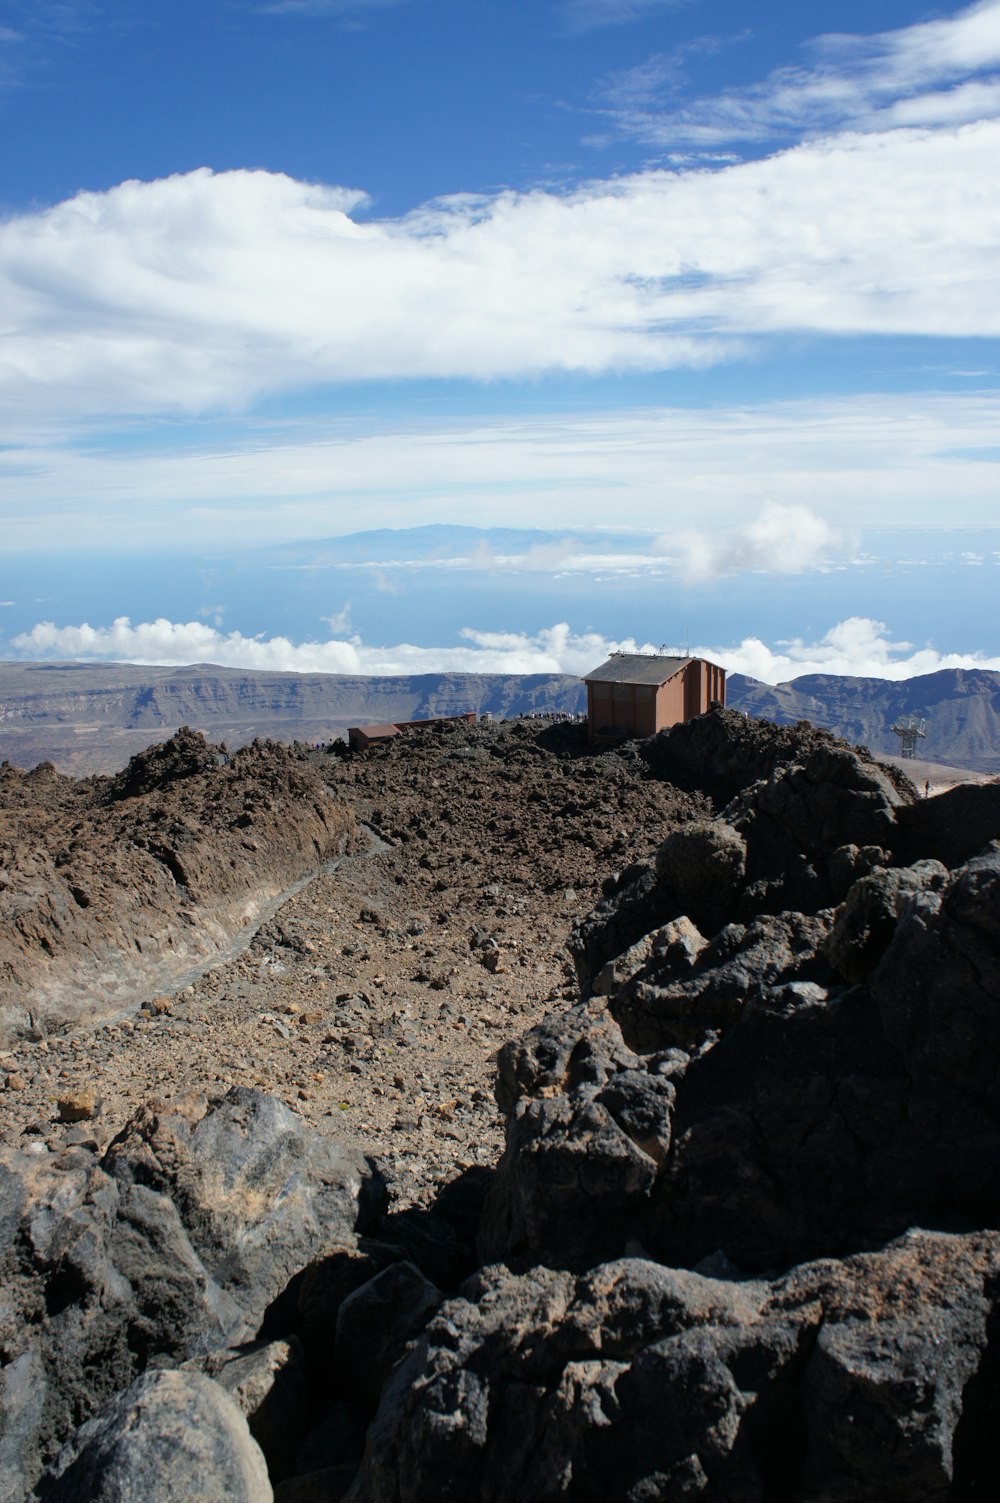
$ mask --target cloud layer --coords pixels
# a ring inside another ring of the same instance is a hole
[[[364,527],[406,527],[428,522],[482,525],[485,521],[571,531],[620,524],[664,537],[661,554],[677,550],[694,525],[715,547],[720,529],[742,528],[772,505],[786,508],[790,518],[807,497],[811,514],[840,529],[900,525],[992,525],[997,519],[999,392],[975,391],[965,394],[883,394],[728,406],[453,420],[339,422],[227,423],[212,439],[166,427],[118,449],[48,440],[0,447],[0,486],[4,499],[6,548],[87,546],[95,535],[117,549],[145,545],[201,547],[327,537]],[[694,537],[686,550],[693,566],[704,543]]]
[[[202,622],[175,623],[165,619],[133,625],[127,617],[119,617],[108,627],[75,626],[59,627],[48,621],[13,639],[12,646],[22,658],[60,660],[113,660],[176,666],[204,663],[261,671],[380,675],[450,672],[522,674],[549,673],[583,675],[613,651],[654,651],[660,644],[610,639],[595,633],[575,633],[563,622],[534,634],[485,632],[472,628],[461,629],[462,646],[427,647],[404,643],[384,647],[363,643],[360,638],[295,644],[285,637],[247,637],[238,632],[224,633]],[[952,653],[892,640],[884,622],[853,616],[836,624],[816,641],[794,640],[768,645],[754,636],[733,644],[693,644],[690,652],[767,683],[781,683],[805,674],[833,674],[899,680],[948,668],[985,668],[1000,671],[1000,658],[974,653]]]
[[[262,396],[310,384],[391,378],[525,376],[555,370],[591,373],[703,366],[746,353],[749,341],[788,332],[975,336],[1000,334],[1000,296],[995,272],[1000,241],[1000,120],[958,127],[843,136],[715,171],[647,172],[561,194],[540,191],[429,204],[401,220],[368,220],[359,191],[313,185],[267,172],[202,170],[149,183],[130,182],[0,224],[0,298],[6,325],[0,360],[0,408],[21,415],[97,417],[239,408]]]

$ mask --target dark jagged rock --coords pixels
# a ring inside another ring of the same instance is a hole
[[[630,1046],[644,1053],[675,1047],[698,1049],[712,1032],[726,1030],[746,1015],[803,1000],[825,1000],[834,977],[822,952],[829,928],[829,914],[825,912],[815,916],[792,913],[764,916],[747,925],[730,923],[699,951],[686,972],[679,972],[673,945],[666,953],[667,966],[662,966],[655,947],[649,961],[612,993],[608,1004]],[[676,930],[683,920],[667,926]]]
[[[888,770],[839,743],[820,743],[801,761],[779,766],[768,780],[746,789],[727,810],[725,815],[747,842],[746,881],[735,916],[743,918],[787,908],[813,912],[835,901],[829,873],[833,852],[849,844],[892,847],[897,838],[897,815],[912,799],[912,789],[898,787]]]
[[[682,788],[708,792],[721,807],[754,783],[769,780],[781,766],[804,763],[814,754],[842,747],[866,765],[875,766],[874,757],[863,747],[846,748],[829,730],[818,729],[805,721],[790,725],[776,725],[767,720],[749,718],[738,711],[719,708],[670,728],[642,744],[641,755],[656,775]],[[915,797],[916,791],[904,775],[883,768],[906,800]]]
[[[820,1254],[843,1254],[901,1232],[910,1223],[1000,1226],[1000,957],[1000,842],[951,873],[934,857],[902,865],[921,828],[910,793],[866,758],[826,736],[778,744],[768,780],[748,783],[715,827],[692,822],[667,837],[654,868],[633,867],[574,933],[571,944],[589,1005],[549,1019],[525,1045],[502,1055],[498,1098],[508,1113],[507,1146],[488,1205],[481,1243],[488,1255],[576,1268],[620,1253],[636,1238],[660,1259],[690,1265],[719,1249],[735,1263],[761,1269]],[[715,711],[676,739],[735,768],[747,737],[756,767],[760,729]],[[967,823],[952,848],[968,849],[973,832]],[[937,817],[926,826],[935,839],[942,829]],[[698,927],[679,909],[694,908]]]
[[[438,728],[412,754],[397,744],[371,754],[371,767],[437,785],[442,756],[459,765],[469,788],[441,818],[468,822],[468,860],[480,832],[516,839],[518,822],[481,790],[528,782],[533,862],[571,840],[581,860],[629,861],[572,939],[583,995],[552,1003],[543,1023],[499,1050],[497,1100],[507,1116],[507,1148],[497,1170],[457,1181],[433,1203],[364,1219],[360,1184],[349,1186],[254,1093],[233,1093],[211,1121],[179,1111],[142,1114],[103,1159],[64,1156],[64,1181],[37,1194],[20,1162],[7,1182],[8,1268],[0,1376],[3,1462],[22,1485],[62,1437],[51,1415],[98,1408],[145,1363],[195,1362],[238,1398],[265,1446],[280,1503],[475,1503],[605,1503],[969,1503],[997,1492],[994,1434],[1000,1384],[1000,842],[988,845],[990,801],[954,805],[952,826],[864,756],[805,726],[775,737],[744,719],[715,713],[644,750],[655,763],[668,743],[728,806],[713,820],[704,801],[641,776],[640,747],[589,760],[566,732],[553,768],[536,729]],[[416,797],[371,815],[385,841],[418,842],[420,871],[441,871],[426,808]],[[453,976],[476,975],[482,955],[505,955],[486,927],[465,931]],[[167,1444],[187,1404],[182,1394],[155,1424],[141,1423],[143,1448]],[[406,940],[388,901],[362,907],[359,922]],[[95,1490],[115,1471],[106,1459],[88,1478]],[[622,836],[615,809],[625,799],[633,821]],[[66,1477],[94,1446],[69,1451]],[[425,920],[404,932],[430,944]]]
[[[853,882],[903,840],[898,817],[909,808],[916,791],[862,752],[810,731],[778,736],[774,730],[725,711],[714,710],[645,744],[654,766],[668,742],[725,765],[740,790],[719,820],[692,820],[671,832],[658,849],[654,868],[638,862],[625,870],[596,909],[574,927],[570,945],[582,989],[589,991],[602,968],[655,929],[684,915],[710,936],[728,921],[751,922],[759,916],[790,910],[813,914],[839,901]],[[737,778],[737,770],[770,768],[765,779]]]
[[[782,1499],[932,1503],[978,1495],[993,1428],[987,1406],[999,1396],[993,1378],[978,1416],[963,1418],[963,1395],[990,1367],[991,1321],[1000,1270],[1000,1239],[995,1235],[948,1236],[915,1232],[877,1253],[805,1265],[776,1280],[732,1282],[630,1259],[600,1265],[581,1277],[540,1268],[519,1276],[501,1267],[487,1268],[441,1311],[387,1383],[349,1503],[430,1503],[445,1499],[490,1499],[492,1503],[672,1499],[749,1503]]]
[[[480,1235],[480,1253],[484,1260],[525,1256],[560,1266],[581,1266],[619,1253],[639,1229],[648,1199],[669,1147],[676,1072],[687,1064],[687,1056],[678,1052],[645,1060],[628,1048],[616,1023],[590,1006],[551,1016],[519,1044],[507,1046],[499,1059],[498,1100],[508,1111],[508,1147],[486,1201]]]
[[[408,1261],[391,1265],[348,1296],[340,1306],[337,1321],[334,1359],[340,1370],[351,1374],[353,1391],[363,1399],[377,1402],[383,1384],[408,1340],[421,1331],[442,1302],[443,1294]]]
[[[783,915],[725,929],[700,954],[690,977],[661,986],[638,976],[609,998],[549,1021],[538,1040],[501,1061],[501,1099],[508,1107],[508,1144],[491,1198],[485,1246],[490,1254],[578,1267],[618,1252],[636,1236],[659,1258],[690,1265],[719,1247],[737,1263],[760,1267],[861,1247],[920,1221],[1000,1225],[1000,1099],[995,1084],[1000,1046],[1000,964],[993,930],[1000,893],[1000,847],[953,874],[946,888],[936,862],[898,873],[888,885],[901,910],[887,939],[884,910],[855,938],[848,932],[860,900],[845,907],[827,947],[852,973],[865,954],[878,963],[864,987],[839,988],[822,952],[831,916]],[[630,1118],[607,1109],[616,1082],[633,1094],[635,1080],[660,1080],[661,1052],[679,1046],[683,1065],[668,1054],[669,1090],[659,1089],[658,1113],[636,1130]]]
[[[894,936],[898,919],[908,901],[918,892],[940,889],[948,881],[948,870],[939,862],[930,859],[908,868],[881,868],[859,879],[849,890],[842,905],[837,910],[833,926],[823,945],[824,952],[840,976],[851,982],[861,982],[875,967]]]
[[[653,865],[634,863],[624,870],[611,889],[592,912],[577,923],[571,932],[569,944],[581,989],[586,993],[599,973],[630,946],[672,918],[680,916],[679,902],[669,888],[658,881]]]
[[[657,850],[655,865],[657,878],[672,892],[684,913],[706,932],[713,933],[727,920],[745,878],[747,857],[746,844],[739,832],[721,820],[692,822],[672,832]]]
[[[608,962],[600,971],[592,983],[591,994],[620,997],[627,989],[630,994],[641,980],[654,980],[662,985],[689,976],[697,964],[708,942],[687,916],[681,916],[651,931]]]
[[[219,1385],[195,1372],[148,1372],[112,1401],[103,1413],[82,1426],[40,1482],[37,1496],[49,1503],[197,1503],[272,1503],[273,1494],[263,1456],[252,1438],[241,1411]]]
[[[922,858],[934,858],[951,867],[962,864],[978,853],[988,841],[1000,839],[1000,780],[985,784],[956,786],[932,798],[920,800],[898,812],[897,857],[901,861],[908,864]]]
[[[993,1121],[1000,1113],[1000,843],[993,842],[987,851],[954,873],[948,886],[916,891],[903,912],[889,947],[869,982],[887,1038],[900,1052],[906,1073],[925,1091],[944,1085],[987,1111]],[[986,1183],[1000,1176],[1000,1162]]]
[[[125,770],[109,780],[105,796],[110,801],[139,797],[164,790],[177,782],[212,771],[227,760],[225,754],[208,743],[202,734],[182,725],[168,741],[153,746],[131,758]]]
[[[83,1150],[58,1155],[5,1154],[0,1165],[0,1268],[4,1293],[0,1309],[0,1344],[6,1357],[0,1403],[8,1447],[16,1436],[19,1465],[0,1476],[0,1498],[17,1500],[78,1421],[93,1414],[150,1362],[171,1362],[254,1338],[268,1309],[310,1258],[353,1239],[369,1170],[360,1154],[340,1148],[334,1140],[312,1138],[287,1108],[252,1091],[234,1090],[207,1112],[144,1112],[101,1161]]]

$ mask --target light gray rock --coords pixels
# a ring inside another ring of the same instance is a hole
[[[646,966],[624,982],[610,998],[610,1007],[628,1045],[642,1054],[673,1047],[697,1049],[709,1034],[724,1031],[740,1021],[745,1010],[767,1008],[775,992],[791,983],[811,982],[821,987],[835,979],[821,950],[831,922],[827,911],[813,916],[796,913],[760,916],[747,925],[727,924],[696,956],[686,974],[676,974],[676,966],[661,971],[654,955]]]
[[[90,1151],[0,1155],[0,1342],[8,1363],[0,1373],[0,1453],[16,1451],[17,1467],[0,1473],[0,1501],[19,1499],[79,1421],[99,1411],[150,1363],[167,1364],[255,1338],[265,1312],[305,1265],[330,1250],[353,1245],[369,1170],[361,1153],[315,1137],[282,1104],[240,1089],[208,1108],[143,1110],[100,1162]]]
[[[40,1481],[37,1495],[48,1503],[274,1503],[263,1454],[250,1435],[245,1418],[230,1397],[213,1381],[196,1372],[163,1371],[144,1374],[101,1413],[81,1427]]]
[[[193,1246],[215,1281],[240,1308],[245,1324],[237,1339],[252,1337],[268,1304],[306,1263],[350,1238],[358,1221],[363,1193],[372,1176],[360,1151],[342,1145],[334,1136],[315,1134],[278,1099],[247,1088],[235,1087],[207,1113],[145,1111],[109,1148],[103,1165],[122,1187],[142,1186],[168,1195],[177,1206]]]
[[[708,942],[686,915],[649,932],[604,966],[593,982],[592,991],[595,996],[618,995],[624,987],[641,977],[653,976],[660,985],[689,975]]]
[[[229,1394],[247,1420],[252,1435],[264,1454],[271,1477],[283,1477],[292,1469],[296,1453],[306,1433],[309,1397],[307,1375],[300,1342],[292,1339],[258,1343],[247,1348],[225,1349],[191,1359],[183,1365],[183,1370],[199,1371],[211,1378]]]

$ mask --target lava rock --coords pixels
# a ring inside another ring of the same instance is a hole
[[[657,850],[655,865],[657,878],[675,894],[682,908],[702,930],[712,934],[732,916],[734,903],[746,873],[746,844],[739,832],[721,820],[689,822],[672,832]]]
[[[97,1412],[150,1362],[175,1362],[254,1338],[266,1314],[312,1256],[353,1240],[369,1172],[361,1153],[315,1137],[283,1105],[250,1091],[236,1090],[209,1109],[144,1109],[100,1161],[82,1148],[56,1155],[5,1152],[0,1160],[0,1344],[8,1361],[0,1376],[0,1452],[17,1447],[17,1468],[0,1474],[0,1499],[19,1499],[80,1420]]]
[[[898,919],[908,900],[918,892],[938,889],[948,881],[948,870],[938,861],[925,861],[908,868],[879,869],[863,877],[853,885],[835,915],[833,926],[822,947],[824,953],[840,976],[851,982],[861,981],[875,968],[894,936]]]
[[[197,1373],[161,1371],[144,1374],[101,1413],[80,1428],[39,1483],[38,1497],[49,1503],[183,1503],[273,1503],[273,1494],[263,1457],[239,1409],[217,1384]]]
[[[989,1354],[1000,1268],[1000,1236],[911,1233],[880,1252],[802,1266],[770,1281],[714,1279],[636,1259],[618,1260],[577,1276],[540,1267],[518,1276],[501,1266],[485,1269],[443,1308],[386,1384],[349,1503],[438,1503],[439,1499],[489,1498],[497,1503],[669,1499],[754,1503],[771,1498],[933,1503],[991,1482],[981,1465],[994,1427],[988,1404],[999,1396]],[[985,1379],[985,1390],[974,1404],[964,1400]]]
[[[443,1294],[410,1262],[401,1262],[388,1267],[348,1296],[341,1305],[338,1313],[334,1359],[338,1370],[350,1374],[353,1391],[360,1397],[376,1403],[388,1372],[401,1355],[406,1343],[423,1328],[442,1302]]]
[[[244,1348],[232,1348],[206,1354],[183,1363],[183,1370],[198,1371],[211,1378],[231,1397],[247,1420],[251,1434],[263,1453],[271,1479],[284,1477],[293,1467],[296,1454],[305,1436],[308,1398],[308,1385],[301,1345],[295,1337],[290,1340],[256,1343]]]

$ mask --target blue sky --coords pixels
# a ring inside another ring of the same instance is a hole
[[[343,671],[460,667],[579,670],[610,643],[686,643],[771,680],[818,669],[898,675],[963,661],[1000,666],[1000,622],[993,602],[1000,563],[1000,0],[960,5],[763,3],[751,10],[719,0],[200,0],[0,1],[0,528],[0,656],[109,656]]]

